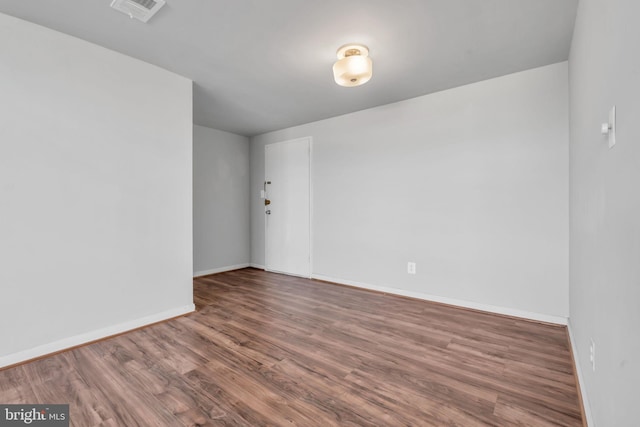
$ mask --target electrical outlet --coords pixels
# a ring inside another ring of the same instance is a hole
[[[412,274],[415,275],[416,273],[416,263],[414,262],[408,262],[407,269],[408,274]]]
[[[593,339],[590,339],[590,361],[592,366],[592,370],[595,372],[596,369],[595,364],[595,343]]]

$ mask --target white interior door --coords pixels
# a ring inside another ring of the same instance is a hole
[[[265,149],[265,198],[271,203],[265,206],[265,262],[267,270],[305,277],[310,277],[311,272],[310,249],[310,158],[311,138],[306,138],[267,145]]]

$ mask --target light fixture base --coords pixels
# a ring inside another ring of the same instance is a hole
[[[343,59],[347,57],[352,56],[358,55],[360,56],[367,57],[369,53],[369,50],[366,46],[358,44],[347,44],[340,47],[337,51],[337,59]]]

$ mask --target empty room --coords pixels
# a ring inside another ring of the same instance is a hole
[[[307,0],[0,0],[0,426],[569,426],[630,427],[639,426],[640,332],[640,3],[633,0],[359,0],[311,2]]]

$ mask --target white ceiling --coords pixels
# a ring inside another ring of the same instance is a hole
[[[0,0],[0,11],[81,38],[173,71],[194,80],[194,123],[249,136],[369,108],[515,72],[567,60],[578,0],[191,0],[170,0],[146,25],[108,7],[111,0]],[[374,77],[366,85],[354,88],[339,87],[333,82],[332,68],[337,47],[352,42],[367,44],[374,63]]]

